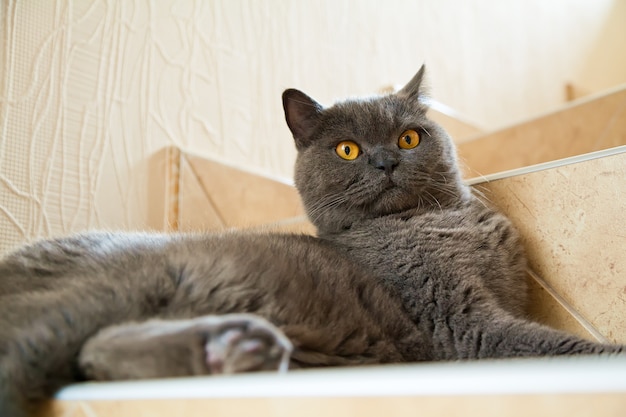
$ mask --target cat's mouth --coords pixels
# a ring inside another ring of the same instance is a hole
[[[377,194],[375,198],[377,200],[386,195],[397,190],[398,186],[391,176],[385,174],[385,177],[380,181]]]
[[[405,199],[403,197],[404,193],[400,185],[390,176],[386,175],[384,179],[380,181],[377,192],[373,193],[371,200],[371,206],[375,207],[380,214],[389,214],[403,209],[401,202]]]
[[[440,206],[436,198],[426,191],[420,188],[416,188],[410,184],[403,182],[401,177],[395,179],[391,176],[387,175],[379,183],[376,192],[372,193],[368,207],[378,215],[388,215],[401,213],[407,210],[430,204]],[[437,202],[430,202],[434,200]]]
[[[412,190],[407,189],[406,184],[400,177],[385,173],[377,178],[375,183],[370,183],[370,187],[361,187],[358,199],[353,197],[351,205],[360,207],[364,212],[368,212],[377,216],[393,214],[404,211],[416,204]]]
[[[397,186],[391,175],[385,175],[384,179],[381,182],[382,186],[385,191],[396,187]]]

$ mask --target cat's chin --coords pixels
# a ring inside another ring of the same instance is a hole
[[[419,204],[419,200],[413,196],[409,195],[404,189],[396,184],[390,179],[389,183],[383,187],[381,189],[372,200],[367,210],[375,214],[377,216],[382,216],[396,214],[412,209]]]
[[[416,210],[422,212],[435,210],[439,211],[448,207],[453,203],[463,199],[462,195],[457,196],[454,200],[450,200],[450,195],[440,195],[434,190],[418,188],[413,187],[409,188],[391,181],[390,184],[380,188],[378,193],[372,198],[370,203],[363,211],[369,213],[375,217],[400,214]]]

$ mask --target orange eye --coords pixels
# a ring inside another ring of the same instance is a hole
[[[418,133],[414,130],[407,130],[400,136],[398,142],[398,146],[403,149],[412,149],[419,145],[420,137]]]
[[[358,145],[351,141],[343,141],[336,146],[335,150],[338,156],[345,160],[353,160],[357,158],[360,150]]]

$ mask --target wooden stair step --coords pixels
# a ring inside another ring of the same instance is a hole
[[[469,178],[537,164],[619,146],[626,145],[626,86],[622,86],[610,91],[575,101],[559,110],[491,133],[486,134],[459,144],[458,149],[459,160],[465,169],[465,177]]]

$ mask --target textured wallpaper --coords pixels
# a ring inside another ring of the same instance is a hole
[[[0,253],[28,239],[93,228],[134,229],[160,226],[150,215],[155,206],[163,203],[148,190],[158,189],[161,174],[154,166],[152,156],[164,146],[172,145],[268,175],[290,178],[295,152],[283,120],[280,94],[286,87],[298,87],[327,104],[335,98],[377,91],[381,86],[406,83],[424,60],[429,65],[431,86],[437,98],[488,127],[501,125],[556,106],[561,102],[563,82],[594,71],[585,58],[602,37],[605,21],[615,6],[608,0],[511,1],[481,0],[477,2],[390,0],[382,4],[374,0],[268,1],[222,0],[0,0]]]

